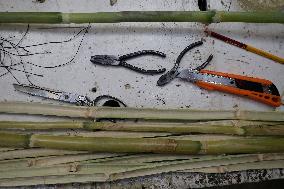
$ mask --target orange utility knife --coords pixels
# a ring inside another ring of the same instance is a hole
[[[178,73],[176,77],[177,77],[190,82],[193,82],[200,87],[209,90],[215,90],[242,96],[261,102],[274,107],[277,107],[281,105],[281,98],[277,88],[272,82],[268,80],[250,77],[232,74],[225,73],[206,70],[202,70],[198,71],[197,70],[185,69]]]
[[[264,103],[271,106],[276,107],[282,105],[281,98],[278,90],[272,82],[268,80],[245,76],[226,73],[204,70],[204,69],[209,63],[212,59],[214,55],[210,55],[208,59],[200,66],[194,69],[185,69],[181,71],[178,71],[179,64],[181,59],[188,50],[193,48],[202,44],[202,42],[200,41],[192,44],[185,48],[181,53],[177,59],[175,66],[169,71],[165,74],[160,77],[157,83],[158,86],[162,86],[168,83],[173,79],[177,77],[183,80],[194,83],[200,87],[209,90],[215,90],[233,94],[250,98],[250,99]]]

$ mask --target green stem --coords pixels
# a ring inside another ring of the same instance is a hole
[[[205,23],[228,22],[237,22],[260,23],[284,23],[284,13],[279,11],[280,12],[231,12],[217,11],[210,11],[132,11],[110,12],[82,13],[72,13],[50,12],[0,12],[0,23],[39,23],[48,24],[71,23],[108,23],[131,22],[200,22]]]
[[[128,153],[157,153],[180,154],[227,154],[250,153],[265,153],[284,152],[284,138],[278,137],[273,138],[263,137],[254,137],[249,138],[239,137],[219,139],[211,139],[213,138],[202,139],[194,138],[190,139],[184,138],[185,139],[163,138],[127,138],[123,137],[119,138],[105,137],[92,137],[70,136],[62,136],[44,135],[34,134],[30,136],[29,135],[13,134],[0,133],[1,138],[0,145],[6,147],[38,147],[56,149],[91,151],[95,152]],[[14,138],[16,142],[13,141]]]

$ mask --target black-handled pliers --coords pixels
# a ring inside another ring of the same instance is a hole
[[[159,74],[165,72],[166,70],[165,68],[154,70],[148,70],[141,68],[137,67],[127,63],[126,60],[140,56],[145,55],[152,55],[159,56],[163,58],[167,57],[165,56],[167,55],[163,53],[158,51],[150,50],[141,50],[143,51],[139,51],[132,53],[120,56],[110,55],[97,55],[91,56],[91,57],[90,61],[95,64],[103,65],[122,66],[137,72],[145,74]]]

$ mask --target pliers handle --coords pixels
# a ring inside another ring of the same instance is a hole
[[[92,56],[90,61],[94,63],[95,64],[105,65],[122,66],[124,67],[140,73],[147,74],[157,74],[165,72],[166,68],[154,70],[148,70],[141,68],[132,65],[127,63],[126,61],[133,58],[140,56],[147,55],[153,55],[158,56],[164,58],[166,57],[166,54],[163,53],[158,51],[150,50],[141,50],[143,51],[139,51],[135,52],[120,56],[108,55],[98,55]]]

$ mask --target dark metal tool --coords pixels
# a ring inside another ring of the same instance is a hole
[[[163,53],[158,51],[150,50],[142,50],[144,51],[139,51],[132,53],[120,56],[110,55],[97,55],[91,56],[91,57],[90,61],[95,64],[104,65],[118,66],[122,66],[124,67],[140,73],[147,74],[159,74],[165,72],[166,69],[165,68],[156,70],[148,70],[141,68],[137,67],[127,63],[126,61],[133,58],[140,56],[147,55],[153,55],[158,56],[164,58],[166,57],[166,54]]]
[[[160,77],[157,83],[158,86],[162,86],[168,83],[175,78],[179,78],[186,81],[194,83],[200,87],[209,90],[215,90],[233,94],[246,97],[266,104],[272,106],[277,107],[282,104],[280,95],[277,88],[271,81],[263,79],[245,76],[226,73],[204,70],[204,69],[209,63],[212,59],[214,55],[210,55],[206,61],[200,66],[194,69],[185,69],[181,71],[178,71],[178,66],[181,60],[185,53],[194,47],[198,46],[202,44],[201,40],[200,42],[194,43],[185,48],[180,54],[173,69]]]
[[[124,106],[126,106],[123,102],[115,97],[114,97],[107,95],[102,95],[93,100],[84,95],[80,95],[75,93],[72,93],[61,91],[45,88],[32,85],[17,84],[13,84],[14,88],[18,91],[26,93],[35,96],[37,96],[54,100],[65,102],[82,106],[96,106],[97,102],[102,99],[105,98],[112,99],[120,103]]]

